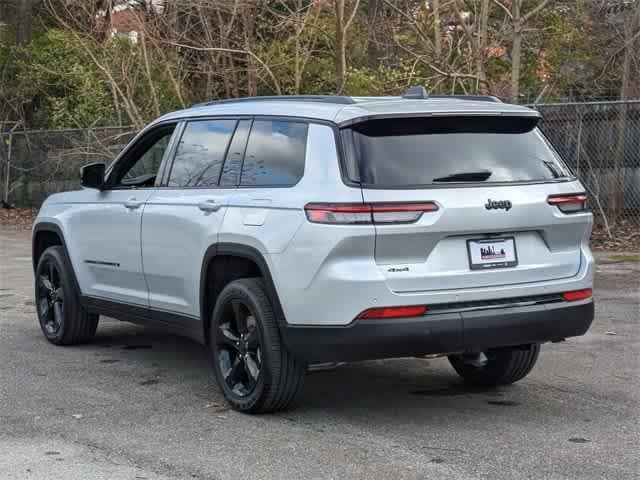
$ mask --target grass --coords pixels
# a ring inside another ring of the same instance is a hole
[[[610,255],[609,254],[608,259],[613,260],[631,262],[640,262],[640,254],[616,254],[614,255]]]

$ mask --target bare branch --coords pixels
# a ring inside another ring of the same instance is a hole
[[[216,51],[248,55],[255,59],[266,71],[271,79],[274,87],[279,95],[282,95],[280,84],[273,72],[256,54],[250,51],[241,49],[236,49],[217,47],[201,47],[191,46],[175,42],[167,41],[166,43],[177,47],[191,50],[204,52],[209,51]]]

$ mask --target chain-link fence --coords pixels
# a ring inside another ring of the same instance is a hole
[[[624,218],[631,221],[640,222],[640,100],[634,101],[593,102],[565,104],[544,104],[533,106],[544,115],[540,127],[589,192],[591,205],[598,221],[604,223],[608,220]]]
[[[581,180],[590,193],[594,213],[599,221],[622,217],[640,223],[640,100],[621,102],[600,102],[565,104],[542,104],[534,106],[544,115],[541,127],[565,160]],[[50,131],[20,131],[0,133],[0,168],[2,199],[18,207],[39,206],[46,196],[55,192],[77,188],[79,184],[79,169],[81,165],[94,161],[110,162],[121,148],[131,139],[134,133],[132,127],[103,127],[87,129]]]
[[[110,163],[116,155],[134,135],[133,127],[104,127],[85,129],[22,131],[7,132],[0,134],[0,172],[2,195],[2,201],[18,207],[38,207],[47,196],[53,193],[79,188],[79,170],[82,165],[92,162]]]

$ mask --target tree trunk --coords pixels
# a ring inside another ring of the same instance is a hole
[[[344,87],[345,82],[346,62],[345,26],[344,14],[345,12],[345,0],[335,0],[334,4],[335,10],[336,35],[335,48],[335,76],[337,93],[341,93]]]
[[[513,0],[512,5],[512,25],[513,29],[512,38],[511,59],[512,63],[511,74],[511,81],[510,98],[512,103],[518,103],[520,93],[519,88],[521,61],[522,37],[522,25],[520,9],[521,4],[521,0]]]
[[[25,45],[29,43],[31,39],[31,8],[32,0],[17,0],[16,19],[16,43],[19,45]]]
[[[5,0],[1,0],[3,1],[0,1],[0,27],[1,27],[8,23],[8,11],[7,4]]]
[[[434,48],[437,61],[441,59],[442,53],[442,36],[440,16],[440,0],[432,0],[433,17],[434,39]]]
[[[380,12],[380,0],[369,0],[367,10],[367,24],[368,28],[367,41],[367,63],[370,68],[375,69],[379,66],[379,51],[376,32],[378,23],[378,16]]]
[[[477,32],[477,43],[475,55],[476,57],[476,72],[478,76],[478,90],[480,94],[489,94],[489,89],[486,71],[487,44],[488,30],[488,20],[490,9],[489,0],[482,0],[480,13],[480,17],[478,21]]]
[[[242,17],[244,40],[244,50],[252,53],[255,30],[255,21],[256,9],[253,0],[246,3]],[[257,87],[256,64],[254,57],[247,53],[247,90],[248,96],[257,96]]]
[[[610,194],[609,215],[609,221],[614,225],[624,213],[625,155],[625,147],[627,115],[627,104],[621,104],[619,113],[617,142],[614,157],[614,167],[609,190]],[[638,7],[624,20],[624,43],[620,92],[620,100],[629,100],[632,89],[632,81],[631,69],[634,56],[637,51],[635,37],[637,35],[640,24],[640,7]]]

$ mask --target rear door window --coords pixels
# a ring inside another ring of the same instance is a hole
[[[189,122],[186,126],[176,152],[168,182],[168,186],[175,187],[214,187],[218,185],[225,154],[236,124],[236,120],[200,120]]]
[[[302,178],[304,171],[308,125],[302,122],[298,122],[274,120],[254,120],[249,137],[245,153],[240,184],[244,186],[293,186]]]
[[[352,161],[363,185],[369,185],[394,188],[440,184],[547,181],[571,176],[570,172],[535,126],[537,120],[529,118],[485,117],[434,117],[428,118],[409,118],[386,120],[374,120],[357,125],[345,133]]]

